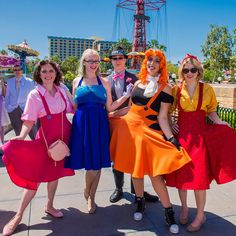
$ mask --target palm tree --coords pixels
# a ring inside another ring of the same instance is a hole
[[[152,48],[160,49],[162,51],[166,52],[167,48],[167,47],[161,44],[159,44],[159,42],[157,40],[153,39],[149,41],[148,41],[147,45],[147,49]]]

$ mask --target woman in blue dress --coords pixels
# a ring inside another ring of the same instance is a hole
[[[65,167],[73,169],[86,169],[84,196],[88,205],[88,211],[90,214],[94,213],[96,209],[95,196],[101,173],[101,168],[110,167],[109,140],[109,129],[108,116],[107,112],[115,111],[123,102],[129,98],[132,87],[130,84],[127,90],[121,98],[114,102],[112,102],[111,91],[109,82],[107,79],[99,77],[100,71],[99,63],[100,59],[99,55],[96,50],[88,49],[84,51],[84,52],[80,60],[79,76],[73,82],[73,95],[77,108],[72,123],[72,129],[69,147],[70,147],[71,155],[65,160]]]

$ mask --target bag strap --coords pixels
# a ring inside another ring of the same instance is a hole
[[[43,95],[39,92],[40,91],[36,89],[40,96],[44,105],[47,115],[49,113],[50,115],[50,111],[48,106]],[[41,128],[43,137],[46,145],[47,150],[49,149],[47,141],[45,137],[42,124],[41,123]],[[61,124],[62,122],[61,131],[62,129],[61,135],[62,133],[61,139],[63,142],[63,135],[64,137],[63,130],[63,114],[64,112],[63,111],[61,112],[62,116],[62,120]],[[63,99],[65,103],[65,107],[66,105],[66,103],[64,98],[61,92],[59,91],[61,96],[62,96]]]
[[[42,125],[41,126],[42,134],[46,145],[47,149],[49,148],[48,145],[47,141],[45,137]],[[62,123],[61,121],[62,125],[61,129],[62,127],[62,130],[61,135],[62,133],[61,139],[63,142],[63,112],[61,112],[62,116]]]

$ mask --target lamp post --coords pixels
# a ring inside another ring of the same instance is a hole
[[[222,77],[218,77],[217,80],[219,84],[221,83],[222,79]]]

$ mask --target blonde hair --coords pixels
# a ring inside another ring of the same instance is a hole
[[[83,77],[83,75],[84,77],[86,73],[84,64],[85,58],[89,55],[94,55],[98,56],[100,62],[100,57],[97,51],[93,49],[86,49],[83,53],[80,59],[80,63],[78,71],[78,74]],[[100,74],[100,66],[99,66],[96,71],[95,74],[96,72],[96,76],[99,76]]]
[[[168,77],[166,62],[166,58],[164,54],[161,50],[157,49],[157,50],[152,49],[148,49],[145,53],[145,57],[142,63],[141,70],[140,68],[140,72],[138,75],[139,79],[144,83],[147,81],[147,77],[148,73],[147,68],[147,62],[150,56],[155,56],[159,58],[160,60],[159,67],[159,71],[160,75],[158,83],[162,84],[163,83],[167,83]]]
[[[201,62],[197,59],[193,57],[188,57],[184,58],[180,65],[178,72],[179,78],[182,80],[184,80],[184,74],[182,72],[183,69],[186,64],[189,63],[193,65],[194,67],[198,69],[198,74],[197,79],[198,81],[202,79],[203,77],[203,67]]]

